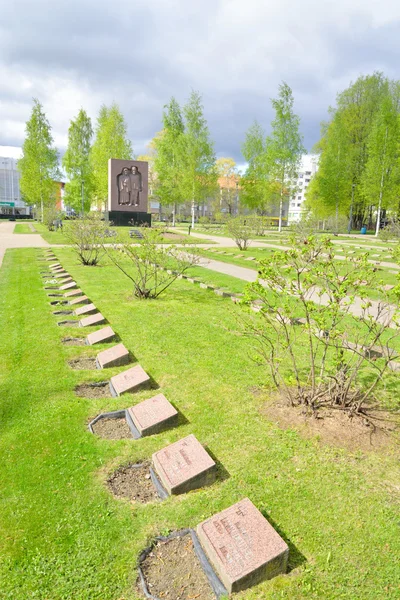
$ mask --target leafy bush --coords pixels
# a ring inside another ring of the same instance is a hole
[[[311,236],[303,240],[292,236],[289,250],[275,252],[268,260],[261,261],[258,280],[248,286],[244,303],[258,311],[256,315],[249,313],[243,320],[246,333],[257,342],[258,358],[268,366],[275,386],[284,392],[293,405],[302,404],[315,411],[324,405],[347,411],[350,415],[365,414],[365,406],[372,399],[390,362],[397,354],[389,348],[391,341],[398,336],[397,327],[398,314],[388,302],[386,292],[377,279],[376,268],[368,262],[368,254],[348,257],[345,262],[334,260],[334,247],[327,238],[318,239]],[[375,303],[375,314],[367,294],[368,288],[380,291],[383,300]],[[357,311],[352,307],[357,296]]]
[[[110,236],[110,223],[105,222],[99,214],[93,213],[89,214],[71,221],[65,234],[77,255],[79,260],[83,265],[94,266],[98,264],[104,254],[104,246],[105,240],[108,240]]]
[[[229,237],[233,239],[240,250],[245,251],[248,247],[250,243],[251,234],[251,230],[247,223],[245,218],[239,216],[237,217],[231,218],[227,221],[226,226],[226,231]]]
[[[104,250],[115,266],[133,283],[134,295],[141,299],[155,299],[169,287],[190,267],[198,262],[198,258],[193,253],[185,251],[184,244],[179,247],[172,245],[162,245],[162,231],[151,229],[142,229],[143,237],[139,244],[125,243],[118,243],[111,247],[104,246]]]

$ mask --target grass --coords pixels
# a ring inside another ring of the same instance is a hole
[[[38,232],[33,231],[29,225],[28,223],[18,223],[15,225],[14,232],[12,233],[21,234],[33,234]]]
[[[50,232],[45,224],[35,222],[34,226],[37,232],[41,234],[44,240],[51,244],[60,245],[70,244],[70,241],[68,237],[65,233],[68,229],[69,224],[66,220],[63,225],[63,231],[59,230]],[[170,229],[162,241],[165,243],[177,244],[182,243],[197,244],[210,243],[208,240],[199,238],[193,238],[181,232]],[[130,238],[129,233],[130,229],[139,229],[135,227],[110,227],[110,230],[113,230],[117,232],[117,237],[110,237],[109,240],[112,243],[118,240],[123,241],[128,241],[132,240],[133,243],[139,243],[141,240],[134,238]]]
[[[194,525],[248,495],[290,544],[292,574],[267,581],[239,596],[245,600],[310,599],[386,600],[400,597],[398,510],[399,458],[390,452],[362,454],[320,445],[317,439],[306,440],[293,430],[282,430],[259,414],[265,397],[252,392],[265,382],[265,371],[253,363],[247,341],[238,334],[233,303],[181,280],[157,301],[133,301],[128,281],[110,266],[94,268],[78,266],[70,248],[55,250],[62,263],[119,334],[123,342],[185,418],[178,428],[136,442],[99,440],[87,432],[87,421],[101,411],[124,408],[150,396],[152,391],[101,400],[78,399],[72,390],[78,382],[102,380],[119,371],[71,371],[65,362],[71,357],[96,353],[97,349],[63,347],[59,339],[78,330],[58,328],[40,278],[35,249],[7,251],[0,274],[0,307],[2,330],[0,341],[1,454],[0,541],[0,598],[54,600],[137,600],[135,559],[154,534]],[[119,464],[149,457],[154,451],[192,432],[216,457],[225,476],[209,488],[154,504],[139,507],[113,498],[104,488],[104,478]],[[216,273],[221,285],[230,283]]]

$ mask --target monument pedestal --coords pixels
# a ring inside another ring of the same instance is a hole
[[[108,212],[108,219],[116,226],[142,226],[146,224],[150,227],[151,225],[151,214],[146,212],[120,211],[113,210]]]

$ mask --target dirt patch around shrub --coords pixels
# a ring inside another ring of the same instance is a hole
[[[75,370],[95,370],[96,368],[96,358],[92,357],[80,357],[80,358],[69,360],[68,363],[71,368]]]
[[[66,337],[61,340],[62,344],[68,346],[85,346],[86,344],[85,338]]]
[[[125,418],[122,417],[118,418],[110,418],[106,417],[98,420],[92,427],[94,434],[104,439],[116,440],[125,439],[133,439],[132,433],[127,422]]]
[[[149,593],[156,598],[168,598],[172,600],[215,600],[215,595],[202,568],[195,552],[191,535],[189,534],[164,541],[158,541],[152,550],[140,565]],[[139,583],[138,588],[142,596],[145,597],[142,589]]]
[[[160,499],[152,482],[150,474],[150,462],[146,461],[139,464],[129,463],[118,468],[107,480],[107,484],[113,495],[119,498],[124,498],[134,502],[146,503],[155,501]]]
[[[400,441],[398,433],[400,424],[400,420],[397,416],[397,424],[392,422],[396,417],[383,411],[369,412],[371,416],[377,416],[377,426],[373,427],[364,419],[358,416],[350,418],[347,413],[340,410],[330,409],[320,409],[315,417],[307,412],[304,406],[291,406],[287,399],[281,397],[275,398],[271,401],[266,403],[260,411],[270,420],[277,423],[281,428],[286,429],[294,428],[305,437],[309,438],[318,437],[320,442],[354,451],[360,450],[367,452],[388,449]]]
[[[103,398],[107,398],[111,397],[111,392],[109,386],[109,381],[89,384],[81,384],[75,387],[75,392],[77,396],[92,399]]]
[[[67,320],[59,322],[56,324],[61,327],[78,327],[79,325],[79,321]]]

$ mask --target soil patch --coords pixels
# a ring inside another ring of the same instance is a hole
[[[400,428],[400,418],[398,423],[386,422],[385,417],[392,422],[395,416],[380,411],[375,413],[371,410],[369,414],[377,418],[377,427],[370,426],[367,421],[360,417],[351,418],[343,411],[331,409],[320,409],[316,417],[306,412],[305,407],[294,407],[285,399],[280,397],[264,405],[261,411],[269,420],[276,422],[284,429],[294,428],[307,438],[319,437],[321,442],[340,447],[353,451],[361,450],[366,452],[387,449],[395,444],[398,437],[395,432]]]
[[[185,237],[179,234],[169,232],[167,233],[163,233],[163,238],[167,240],[172,240],[178,243],[186,239],[185,238]]]
[[[132,433],[127,423],[125,418],[121,417],[122,418],[104,418],[97,421],[92,427],[94,434],[104,439],[116,440],[123,439],[133,439]]]
[[[107,398],[111,397],[111,392],[109,386],[109,381],[105,382],[96,383],[88,384],[81,384],[75,387],[75,392],[77,396],[91,399],[102,398]]]
[[[57,311],[54,311],[53,314],[56,315],[69,315],[73,314],[73,311],[71,310],[61,310]]]
[[[92,370],[96,369],[96,358],[92,357],[82,357],[68,361],[69,366],[73,369],[76,370]]]
[[[154,501],[159,499],[157,492],[151,480],[150,471],[150,462],[147,461],[140,464],[135,464],[131,463],[122,466],[118,469],[108,478],[107,482],[108,486],[114,495],[119,498],[125,498],[135,502],[146,503]]]
[[[73,327],[78,327],[79,323],[79,321],[67,320],[56,323],[58,326]]]
[[[195,553],[191,536],[188,534],[181,537],[177,537],[166,541],[159,541],[141,564],[141,569],[149,591],[151,595],[160,598],[168,598],[175,600],[215,600],[215,595]],[[141,590],[142,596],[144,597],[143,591]]]
[[[86,345],[85,338],[80,338],[66,337],[61,340],[63,345],[70,346],[84,346]]]

